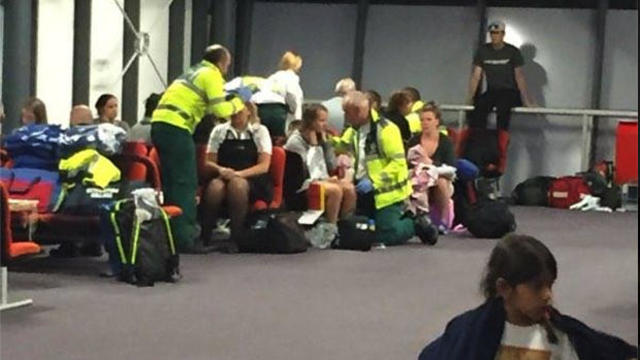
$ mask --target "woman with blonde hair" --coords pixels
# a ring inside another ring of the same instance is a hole
[[[250,208],[250,204],[258,200],[262,200],[268,203],[273,199],[273,185],[269,172],[272,149],[271,139],[265,126],[252,122],[251,102],[245,102],[243,106],[235,110],[229,121],[216,125],[210,136],[207,153],[207,168],[218,176],[210,181],[205,190],[201,204],[201,214],[202,224],[201,241],[207,246],[219,213],[225,203],[229,211],[231,230],[231,236],[236,239],[242,232],[246,216]]]
[[[249,124],[256,126],[261,124],[260,118],[258,113],[258,109],[255,103],[249,101],[245,103],[245,105],[249,111],[249,116],[248,120]]]
[[[272,138],[275,144],[279,144],[284,141],[286,134],[285,130],[290,122],[294,120],[300,120],[302,116],[303,92],[300,86],[299,72],[302,66],[302,57],[298,54],[292,51],[286,51],[279,62],[279,70],[274,73],[266,79],[271,83],[269,90],[263,90],[257,93],[252,97],[252,101],[258,105],[258,113],[262,123],[267,127]]]

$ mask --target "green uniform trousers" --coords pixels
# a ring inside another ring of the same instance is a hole
[[[260,104],[258,107],[258,114],[261,124],[266,126],[272,138],[275,137],[284,137],[286,134],[287,107],[282,104]]]
[[[182,209],[183,214],[171,220],[172,233],[179,250],[192,246],[199,235],[196,217],[197,213],[196,203],[197,177],[195,146],[191,134],[186,130],[161,122],[152,122],[151,129],[151,136],[153,144],[157,150],[159,156],[162,187],[165,204],[176,205]]]
[[[404,214],[404,206],[403,202],[399,202],[374,211],[375,213],[376,241],[388,245],[399,245],[405,243],[415,235],[414,219]]]

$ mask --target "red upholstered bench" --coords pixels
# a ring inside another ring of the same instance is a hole
[[[274,146],[272,149],[271,162],[269,170],[274,186],[274,192],[272,201],[268,204],[266,202],[259,200],[252,204],[252,210],[255,211],[269,209],[276,209],[281,208],[283,196],[283,185],[285,162],[286,158],[285,151],[282,147]],[[198,176],[200,185],[198,186],[197,197],[201,196],[204,189],[211,177],[211,175],[207,173],[206,166],[206,155],[207,145],[196,145],[196,153]]]

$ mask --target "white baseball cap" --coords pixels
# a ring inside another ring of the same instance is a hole
[[[488,31],[505,31],[506,26],[504,22],[500,21],[492,21],[488,26]]]

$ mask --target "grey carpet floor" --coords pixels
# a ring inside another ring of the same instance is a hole
[[[434,247],[413,244],[365,253],[344,251],[312,251],[297,255],[231,255],[181,256],[184,280],[177,284],[159,284],[151,288],[139,288],[96,277],[105,259],[31,259],[10,272],[10,295],[15,298],[32,297],[34,306],[2,312],[0,320],[1,360],[36,359],[137,359],[414,359],[425,343],[439,334],[452,317],[482,302],[478,287],[484,265],[495,241],[475,239],[460,235],[447,235]],[[635,344],[638,336],[638,213],[583,213],[543,208],[522,208],[514,208],[519,232],[533,235],[545,242],[556,256],[559,264],[559,277],[554,290],[556,306],[562,311]]]

